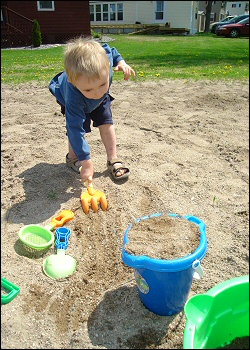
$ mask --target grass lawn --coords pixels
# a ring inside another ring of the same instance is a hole
[[[203,79],[219,79],[236,80],[249,79],[249,38],[239,38],[235,39],[220,37],[211,34],[205,35],[183,36],[161,35],[122,35],[107,35],[116,40],[108,42],[111,47],[115,46],[124,58],[135,70],[137,75],[135,80],[140,81],[145,80],[168,79],[192,79],[196,80]],[[2,50],[2,66],[1,70],[2,76],[2,83],[12,83],[17,84],[25,82],[38,81],[44,81],[48,83],[55,74],[63,70],[63,46],[41,49],[12,49]],[[123,74],[119,72],[114,75],[113,80],[123,80]]]

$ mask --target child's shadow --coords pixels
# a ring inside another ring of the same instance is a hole
[[[80,175],[65,167],[65,164],[55,164],[41,163],[21,173],[18,177],[22,178],[25,195],[23,200],[19,201],[17,197],[18,195],[13,194],[16,198],[12,201],[16,203],[12,205],[6,214],[8,222],[14,223],[31,224],[41,223],[58,214],[58,210],[65,209],[73,210],[70,208],[66,208],[61,205],[73,198],[75,198],[75,204],[80,203],[80,196],[82,188],[82,184],[80,180]]]

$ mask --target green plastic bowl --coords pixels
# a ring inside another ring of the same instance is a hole
[[[249,275],[228,280],[222,283],[217,285],[204,294],[198,294],[190,298],[186,303],[184,307],[184,311],[186,316],[186,326],[184,332],[184,342],[183,349],[214,349],[225,346],[232,343],[235,339],[249,336]]]
[[[72,274],[76,269],[77,260],[68,255],[66,255],[66,253],[64,249],[57,249],[57,254],[52,255],[43,260],[43,270],[45,274],[49,277],[53,279],[58,279],[67,277]]]
[[[26,245],[33,249],[37,250],[41,250],[49,248],[54,242],[55,238],[53,232],[49,229],[53,227],[52,226],[42,227],[38,225],[27,225],[23,227],[19,231],[18,235],[20,240]]]

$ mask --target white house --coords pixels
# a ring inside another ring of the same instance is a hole
[[[238,1],[227,1],[226,6],[226,14],[229,15],[240,15],[249,13],[249,1],[242,1],[244,2]]]
[[[126,25],[139,23],[149,25],[165,25],[166,23],[172,28],[188,28],[190,34],[195,34],[197,31],[198,1],[89,1],[90,7],[90,22],[91,26],[100,25],[100,26],[121,25]]]

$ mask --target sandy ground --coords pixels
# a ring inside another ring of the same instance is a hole
[[[189,296],[205,292],[224,280],[249,274],[249,120],[249,82],[177,81],[146,82],[122,81],[113,83],[110,93],[114,96],[113,111],[117,136],[118,154],[130,167],[131,177],[121,183],[113,183],[106,169],[106,155],[97,129],[87,136],[95,169],[94,187],[105,193],[109,206],[107,211],[83,213],[80,203],[80,194],[84,189],[79,176],[65,166],[65,157],[67,150],[64,121],[56,102],[44,84],[31,84],[13,87],[2,85],[2,154],[1,159],[2,175],[1,276],[20,287],[20,294],[9,303],[1,306],[1,347],[7,349],[181,349],[183,345],[183,333],[186,321],[183,311],[174,316],[160,316],[148,310],[140,300],[132,268],[123,263],[121,254],[124,234],[130,223],[143,216],[158,212],[172,213],[196,216],[205,222],[207,230],[208,250],[201,263],[205,276],[199,280],[193,280]],[[50,279],[42,271],[43,260],[56,252],[54,247],[42,254],[32,253],[25,248],[18,238],[18,230],[26,224],[47,225],[63,209],[72,210],[76,217],[65,225],[72,230],[67,254],[77,259],[77,270],[70,276],[61,280]]]

